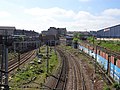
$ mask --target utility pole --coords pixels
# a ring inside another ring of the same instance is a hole
[[[115,67],[117,59],[118,58],[114,58],[114,62],[113,71],[113,79],[114,77],[115,71]]]
[[[94,35],[93,37],[93,46],[94,44]]]
[[[48,45],[49,42],[47,40],[47,56],[46,54],[47,58],[46,66],[47,70],[47,73],[49,73],[49,56],[48,58],[49,54],[49,52],[48,48],[49,50]]]
[[[96,48],[95,59],[95,72],[96,74],[97,64],[96,66],[97,62],[97,46],[96,44]]]
[[[14,41],[14,55],[16,52],[16,43]]]
[[[8,48],[6,44],[5,46],[5,79],[6,89],[10,88],[8,86]],[[5,36],[5,41],[7,44],[7,36]]]
[[[109,53],[108,55],[108,59],[107,70],[107,74],[110,75],[110,57],[111,57]]]
[[[5,52],[4,54],[5,46],[3,41],[2,48],[2,54],[1,67],[1,71],[2,69],[1,74],[1,78],[0,76],[1,80],[1,84],[0,82],[1,86],[3,83],[3,73],[5,72],[2,72],[4,68],[5,60]]]
[[[39,53],[41,53],[40,49],[41,45],[41,42],[39,40]]]
[[[20,69],[20,51],[19,49],[18,56],[18,69]]]
[[[4,55],[4,59],[5,61],[3,63],[5,62],[5,90],[9,90],[8,81],[8,49],[7,42],[8,44],[7,40],[8,42],[7,38],[8,36],[7,35],[7,31],[5,30],[4,42],[3,43],[4,50],[3,51]]]

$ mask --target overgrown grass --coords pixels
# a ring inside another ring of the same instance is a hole
[[[40,64],[37,62],[39,58],[37,57],[32,61],[35,63],[29,64],[31,63],[26,64],[26,66],[20,70],[13,76],[12,77],[12,78],[9,83],[9,85],[11,88],[11,90],[21,90],[21,88],[22,86],[33,82],[34,81],[40,84],[40,83],[44,83],[46,76],[50,75],[46,73],[46,57],[47,59],[45,52],[46,52],[46,48],[44,47],[42,47],[41,50],[42,53],[39,54],[44,54],[44,56],[42,58],[42,64]],[[49,72],[50,74],[53,73],[56,68],[58,64],[58,61],[57,56],[54,51],[53,49],[51,52],[51,55],[49,55]],[[37,78],[36,79],[32,81],[33,78]]]
[[[21,85],[25,85],[24,84],[29,82],[33,79],[32,78],[36,77],[41,73],[39,72],[43,69],[40,68],[41,65],[37,64],[39,63],[36,63],[37,58],[36,57],[33,61],[35,62],[32,66],[31,64],[25,65],[27,66],[17,72],[12,78],[12,80],[10,82],[10,86],[15,88],[15,89],[21,86]],[[43,72],[44,72],[45,71],[43,71]]]
[[[120,52],[120,42],[118,41],[102,41],[99,45],[106,48],[111,49],[113,51],[115,51]]]
[[[100,46],[104,47],[113,51],[120,52],[120,41],[110,41],[100,40],[102,41],[94,39],[94,44],[96,44]],[[92,45],[93,43],[93,37],[89,37],[88,40]]]
[[[58,64],[58,60],[57,56],[55,52],[50,53],[52,54],[52,55],[49,60],[50,63],[49,68],[51,74],[55,68],[56,70],[56,68]]]

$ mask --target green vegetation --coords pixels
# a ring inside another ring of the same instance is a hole
[[[8,60],[11,60],[15,58],[16,56],[17,58],[18,53],[15,53],[11,52],[9,53],[8,54]]]
[[[88,41],[93,44],[94,43],[98,42],[97,41],[94,37],[91,36],[87,38]]]
[[[73,42],[77,42],[81,40],[80,39],[84,36],[81,34],[76,32],[76,34],[75,32],[73,38],[74,36],[73,41]]]
[[[112,89],[116,90],[120,90],[120,84],[116,83],[115,83],[110,87],[109,87],[105,85],[104,90],[114,90]]]
[[[105,85],[104,90],[112,90],[107,86],[106,87]]]
[[[104,47],[113,51],[120,52],[120,41],[112,41],[98,40],[92,38],[94,37],[89,37],[88,40],[92,45],[93,43],[98,45]]]
[[[50,65],[49,66],[50,73],[51,75],[56,68],[54,67],[57,67],[58,63],[58,60],[56,59],[58,59],[55,53],[53,52],[51,53],[52,55],[49,60],[50,64],[49,62]]]
[[[24,66],[25,67],[16,72],[16,74],[12,76],[10,81],[9,82],[9,86],[10,86],[12,90],[22,90],[23,86],[28,85],[29,87],[29,83],[30,84],[33,86],[35,85],[33,84],[32,84],[31,83],[35,82],[40,83],[38,84],[44,83],[45,80],[47,76],[50,76],[48,75],[53,73],[53,71],[57,69],[58,65],[58,61],[57,56],[54,51],[53,49],[49,54],[50,54],[49,57],[49,74],[47,74],[46,71],[46,57],[47,59],[46,54],[46,49],[47,48],[43,47],[41,49],[42,54],[41,52],[39,55],[43,55],[43,57],[41,59],[42,63],[38,63],[39,58],[37,57],[29,63]],[[31,90],[33,90],[32,88]],[[39,86],[40,88],[40,85]]]
[[[116,83],[114,83],[113,88],[116,88],[116,90],[120,90],[120,84]]]
[[[75,32],[74,34],[74,38],[76,38],[80,39],[83,35],[80,33]]]
[[[115,51],[120,52],[120,41],[102,41],[99,45],[106,48],[111,49],[113,51]]]

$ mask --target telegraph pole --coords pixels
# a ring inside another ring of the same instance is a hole
[[[49,50],[48,45],[49,42],[47,40],[47,56],[46,54],[47,58],[46,66],[47,70],[47,73],[49,73],[49,57],[48,59],[49,53],[49,52],[48,48]]]
[[[2,54],[1,67],[1,71],[2,69],[1,74],[1,78],[0,76],[1,80],[1,84],[0,82],[1,86],[3,82],[3,73],[5,72],[2,72],[4,67],[3,67],[5,63],[5,53],[4,52],[5,48],[4,50],[5,46],[6,45],[2,44]],[[2,39],[2,41],[3,41],[3,40]]]
[[[5,29],[5,34],[3,46],[4,48],[4,52],[2,53],[5,53],[5,90],[9,90],[8,81],[8,49],[7,42],[8,44],[7,40],[8,42],[7,37],[7,31]]]
[[[18,69],[20,69],[20,51],[19,49],[18,56]]]
[[[108,58],[107,69],[107,74],[110,75],[110,61],[111,57],[110,59],[111,55],[109,54],[108,53]]]
[[[96,72],[97,64],[96,66],[97,62],[97,46],[96,44],[96,48],[95,59],[95,74]]]
[[[39,40],[39,53],[41,53],[40,49],[41,45],[41,42]]]
[[[16,52],[16,43],[14,43],[14,55]]]

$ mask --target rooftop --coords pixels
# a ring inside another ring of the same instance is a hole
[[[17,28],[10,26],[0,26],[0,30],[15,30]]]

